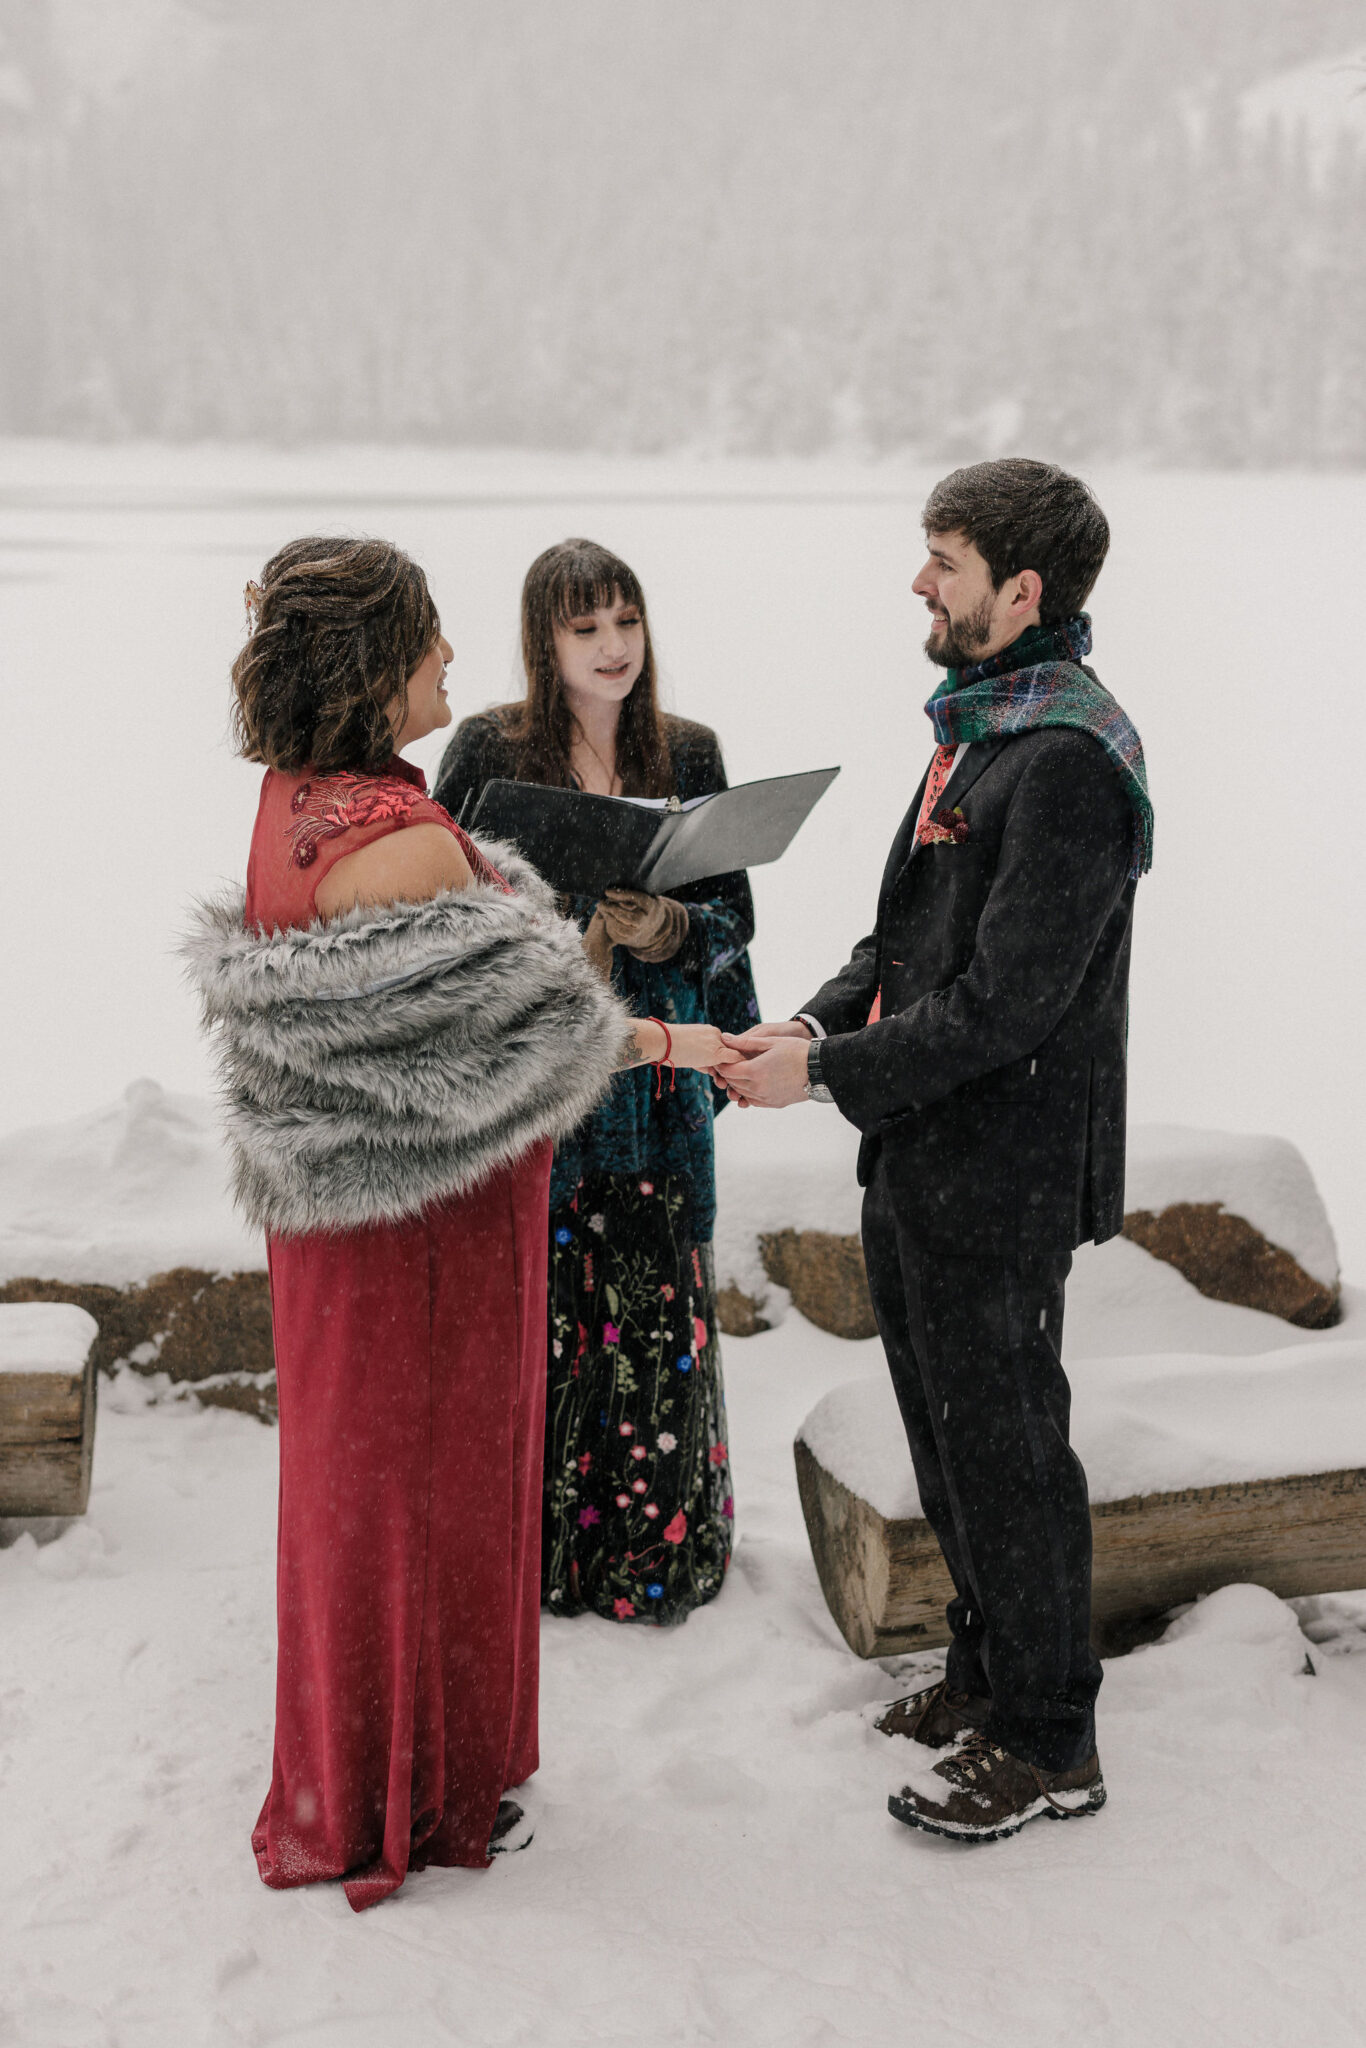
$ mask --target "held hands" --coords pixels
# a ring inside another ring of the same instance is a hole
[[[707,1024],[679,1024],[670,1026],[672,1064],[682,1067],[711,1071],[727,1056],[722,1034],[717,1027]]]
[[[808,1049],[812,1035],[806,1025],[796,1020],[762,1023],[742,1035],[722,1034],[724,1050],[712,1077],[726,1089],[730,1100],[742,1106],[784,1107],[803,1099],[806,1093]]]

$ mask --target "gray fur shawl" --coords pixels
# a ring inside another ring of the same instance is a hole
[[[561,1139],[595,1106],[612,1079],[629,1024],[623,1009],[584,958],[576,927],[558,916],[548,887],[511,847],[489,841],[482,848],[516,893],[479,883],[422,903],[359,907],[328,922],[264,935],[244,928],[245,894],[236,888],[198,904],[182,950],[208,1028],[215,1029],[237,1200],[253,1222],[280,1236],[347,1229],[414,1216],[432,1200],[466,1190],[543,1139]]]

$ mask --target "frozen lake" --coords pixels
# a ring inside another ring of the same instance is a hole
[[[790,1015],[870,924],[882,856],[929,753],[922,608],[908,588],[920,558],[919,509],[933,475],[902,467],[671,462],[373,451],[300,455],[0,444],[0,674],[13,759],[3,817],[16,946],[0,1028],[1,1130],[61,1117],[105,1103],[138,1075],[205,1093],[210,1079],[171,949],[189,894],[243,872],[259,777],[227,747],[227,670],[242,636],[242,584],[285,539],[313,529],[387,534],[425,563],[455,652],[451,693],[458,715],[516,693],[517,596],[527,562],[550,541],[585,533],[622,552],[643,578],[670,705],[719,729],[733,781],[839,761],[844,772],[784,862],[754,876],[760,926],[754,958],[764,1012]],[[1366,477],[1092,474],[1115,534],[1095,600],[1096,666],[1143,732],[1157,813],[1156,869],[1140,890],[1132,1008],[1132,1111],[1136,1119],[1282,1133],[1304,1150],[1324,1192],[1348,1274],[1366,1274],[1366,1110],[1357,1042],[1366,983],[1360,780],[1366,725],[1359,655],[1336,644],[1366,574]],[[414,753],[430,773],[442,746],[436,737]]]

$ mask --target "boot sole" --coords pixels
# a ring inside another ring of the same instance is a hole
[[[497,1841],[491,1841],[488,1845],[487,1853],[491,1858],[516,1854],[529,1847],[534,1839],[534,1825],[524,1822],[519,1824]]]
[[[893,1795],[888,1798],[888,1812],[903,1824],[941,1837],[966,1843],[982,1843],[1011,1838],[1036,1819],[1064,1820],[1097,1813],[1106,1802],[1107,1794],[1102,1780],[1087,1789],[1085,1801],[1076,1806],[1060,1810],[1042,1799],[1017,1818],[992,1828],[979,1828],[933,1819],[908,1800]]]

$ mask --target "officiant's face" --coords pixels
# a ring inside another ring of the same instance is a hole
[[[554,624],[554,646],[560,676],[567,694],[601,702],[621,702],[629,695],[641,672],[645,655],[645,627],[639,607],[621,601],[618,591],[612,604]]]

